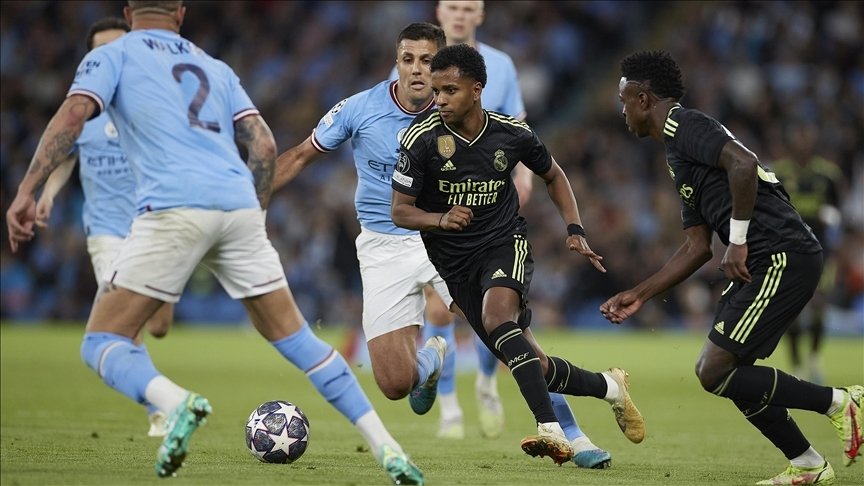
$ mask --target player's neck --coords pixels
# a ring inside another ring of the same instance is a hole
[[[486,115],[484,110],[479,106],[467,114],[463,120],[455,124],[446,124],[449,128],[465,139],[469,141],[475,140],[482,130],[486,122]]]
[[[145,13],[141,14],[137,14],[133,17],[132,30],[137,30],[156,29],[167,30],[179,33],[180,26],[174,18],[160,14],[152,14]]]

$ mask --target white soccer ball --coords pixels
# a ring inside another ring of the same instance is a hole
[[[300,458],[307,449],[309,436],[309,422],[306,416],[297,406],[285,401],[277,400],[265,402],[250,413],[246,426],[246,445],[251,454],[263,462],[284,464],[293,462]]]

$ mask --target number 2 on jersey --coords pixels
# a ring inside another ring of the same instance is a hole
[[[173,66],[172,73],[175,80],[180,84],[183,73],[188,71],[197,77],[199,82],[199,86],[192,100],[189,105],[187,114],[190,126],[197,127],[212,131],[217,133],[221,133],[221,128],[218,122],[208,121],[203,121],[199,119],[200,110],[209,94],[210,88],[209,80],[202,68],[196,65],[187,63],[180,63]]]

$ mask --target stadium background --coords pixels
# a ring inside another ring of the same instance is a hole
[[[530,123],[567,172],[574,187],[592,248],[605,257],[606,276],[563,249],[564,228],[541,186],[523,212],[528,217],[536,264],[531,300],[537,327],[607,327],[596,309],[600,302],[659,268],[682,241],[677,196],[666,174],[661,144],[629,135],[621,117],[617,96],[618,62],[623,55],[640,48],[668,48],[681,64],[688,92],[682,103],[717,117],[768,165],[786,153],[785,131],[792,123],[813,122],[820,128],[820,153],[840,166],[844,174],[843,225],[831,237],[839,262],[829,321],[832,333],[864,334],[864,13],[859,2],[492,2],[486,2],[486,18],[477,38],[509,53],[517,64]],[[189,13],[181,34],[233,67],[275,134],[280,152],[302,141],[333,104],[384,79],[392,68],[396,35],[409,21],[434,21],[434,2],[188,1]],[[123,1],[3,2],[0,18],[0,202],[5,213],[48,120],[61,102],[83,53],[87,26],[101,17],[122,14]],[[354,170],[348,146],[319,160],[273,198],[267,224],[296,297],[307,318],[335,325],[358,326],[361,312],[360,283],[353,241],[359,229],[353,213]],[[9,252],[5,223],[0,240],[0,316],[4,321],[41,322],[47,320],[84,321],[96,290],[80,220],[82,194],[76,177],[56,200],[51,226],[15,256]],[[644,310],[633,323],[638,327],[707,329],[723,278],[712,261],[686,282]],[[230,300],[207,273],[195,274],[177,308],[178,322],[245,323],[242,305]],[[718,240],[715,261],[724,253]]]

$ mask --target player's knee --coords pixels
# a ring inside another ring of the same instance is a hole
[[[161,338],[167,335],[169,329],[172,323],[171,319],[155,317],[149,320],[146,325],[148,331],[153,337],[157,338]]]
[[[385,397],[390,400],[399,400],[407,396],[411,391],[413,387],[409,381],[403,380],[381,379],[376,379],[379,388]]]
[[[719,395],[718,391],[721,388],[722,382],[732,370],[728,367],[719,365],[718,363],[701,358],[697,362],[695,368],[695,372],[702,388],[710,393]]]

